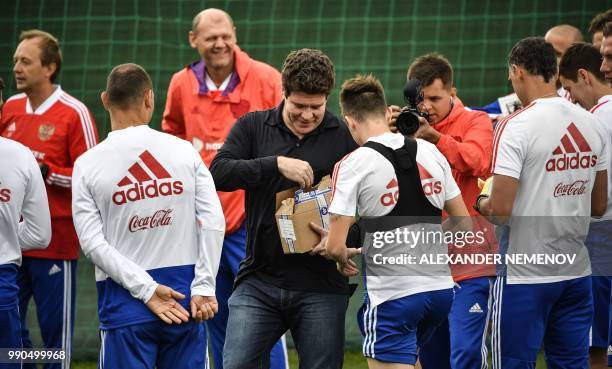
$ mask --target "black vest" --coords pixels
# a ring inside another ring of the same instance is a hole
[[[399,193],[399,198],[393,210],[385,216],[368,218],[360,218],[355,227],[351,228],[347,242],[348,247],[360,247],[366,231],[370,233],[377,231],[388,231],[403,226],[419,223],[431,223],[440,224],[442,211],[431,204],[424,193],[416,160],[417,148],[417,143],[415,139],[406,137],[404,145],[396,151],[380,143],[368,141],[362,146],[373,149],[385,157],[393,166],[398,181]]]

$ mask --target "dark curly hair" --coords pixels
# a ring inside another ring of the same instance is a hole
[[[290,52],[284,62],[282,70],[282,84],[285,96],[289,96],[293,92],[300,92],[308,94],[324,94],[328,96],[334,87],[335,83],[335,73],[334,66],[329,57],[319,50],[303,48],[299,50]]]
[[[519,65],[532,75],[537,75],[542,76],[547,84],[557,73],[557,63],[555,50],[551,44],[545,41],[543,37],[528,37],[521,40],[514,45],[510,52],[508,62],[509,65]]]

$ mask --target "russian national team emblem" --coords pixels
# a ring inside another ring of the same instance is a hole
[[[592,149],[585,138],[573,122],[567,128],[567,133],[561,139],[560,145],[556,147],[552,153],[553,157],[546,162],[546,171],[550,172],[580,169],[586,169],[595,166],[597,162],[597,156],[589,154]]]
[[[128,202],[133,202],[163,196],[179,195],[183,193],[183,183],[178,180],[173,180],[171,175],[153,155],[146,150],[139,155],[139,159],[128,170],[128,174],[121,179],[116,186],[121,188],[112,195],[112,201],[117,205],[122,205]]]
[[[39,139],[42,141],[46,141],[50,139],[54,133],[55,131],[55,126],[51,124],[48,124],[44,123],[39,126],[38,133]]]

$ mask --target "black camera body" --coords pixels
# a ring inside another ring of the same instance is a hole
[[[426,111],[422,111],[417,107],[423,102],[424,98],[421,88],[421,82],[417,79],[411,79],[406,82],[403,92],[405,101],[407,105],[402,109],[396,121],[396,126],[401,134],[408,136],[412,136],[418,129],[420,125],[419,117],[422,117],[429,121],[429,115]]]

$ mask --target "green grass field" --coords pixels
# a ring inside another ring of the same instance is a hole
[[[368,369],[367,364],[365,359],[360,352],[354,351],[347,351],[345,354],[345,358],[344,369]],[[97,366],[95,362],[75,362],[72,366],[73,369],[96,369]],[[289,349],[289,361],[291,369],[298,369],[298,360],[296,351],[293,349]],[[546,366],[544,362],[543,355],[540,355],[537,364],[536,369],[546,369]]]

